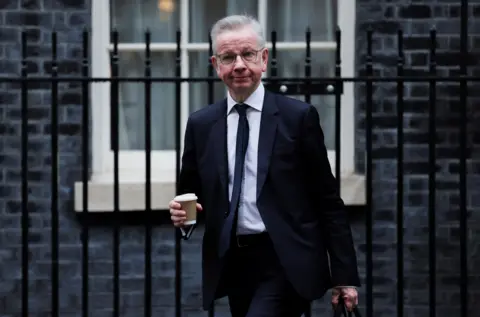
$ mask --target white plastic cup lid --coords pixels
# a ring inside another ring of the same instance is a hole
[[[191,193],[187,193],[187,194],[180,195],[175,197],[174,200],[178,202],[183,202],[197,200],[198,198],[195,194]]]

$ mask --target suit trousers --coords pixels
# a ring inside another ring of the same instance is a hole
[[[229,250],[225,274],[228,298],[232,317],[300,317],[308,307],[308,301],[300,297],[288,280],[276,254],[268,233],[240,236],[232,242],[232,248]]]

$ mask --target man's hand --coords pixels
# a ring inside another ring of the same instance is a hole
[[[338,305],[340,296],[342,297],[346,307],[349,312],[353,311],[353,310],[358,304],[358,293],[356,289],[357,288],[345,287],[337,287],[332,290],[332,301],[331,301],[334,311]]]
[[[186,220],[186,213],[185,211],[181,209],[181,204],[173,200],[169,203],[171,218],[171,219],[175,227],[179,228],[184,227],[184,223]],[[197,210],[202,212],[203,208],[201,205],[202,204],[197,203]]]

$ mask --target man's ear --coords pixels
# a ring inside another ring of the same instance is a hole
[[[210,57],[212,65],[217,72],[217,74],[219,70],[218,67],[218,63],[217,59],[215,55],[213,55],[212,57],[211,55],[211,59]]]
[[[262,53],[261,56],[262,71],[265,73],[268,67],[268,62],[269,52],[267,48],[265,48]]]

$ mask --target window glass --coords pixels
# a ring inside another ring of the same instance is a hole
[[[271,41],[271,30],[277,31],[277,41],[305,41],[305,34],[307,27],[310,27],[312,34],[312,41],[335,41],[335,31],[337,24],[337,0],[300,0],[303,5],[299,5],[299,0],[268,0],[267,27],[267,38]]]
[[[228,15],[235,14],[241,14],[245,13],[257,17],[257,9],[258,5],[257,0],[190,0],[190,9],[189,24],[190,42],[208,42],[210,29],[216,21]]]
[[[176,33],[180,25],[180,0],[111,0],[111,29],[116,29],[119,33],[119,42],[128,43],[144,43],[147,29],[151,31],[151,38],[152,42],[163,43],[169,42],[176,43]]]

